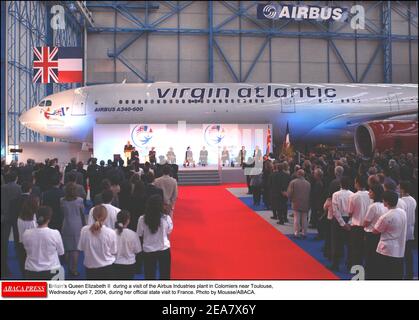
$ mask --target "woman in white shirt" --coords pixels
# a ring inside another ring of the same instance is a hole
[[[349,221],[349,201],[350,197],[353,193],[349,190],[352,185],[351,178],[344,176],[340,180],[341,189],[332,195],[333,218],[332,223],[331,234],[332,242],[331,240],[332,254],[332,265],[328,268],[334,271],[339,271],[340,261],[344,258],[345,246],[349,251],[348,242],[350,228]],[[348,259],[346,263],[347,267],[350,267],[350,255],[348,255]]]
[[[36,216],[38,227],[33,229],[29,229],[25,231],[22,237],[22,242],[27,254],[25,265],[25,276],[27,280],[49,280],[62,268],[58,257],[64,255],[64,247],[60,233],[56,230],[48,228],[48,225],[51,219],[52,212],[51,207],[43,206],[39,208]]]
[[[374,269],[377,268],[377,257],[376,249],[378,245],[380,239],[379,235],[373,233],[374,226],[377,222],[380,217],[387,212],[387,209],[382,202],[382,198],[384,190],[381,184],[371,185],[369,192],[369,196],[374,202],[369,206],[366,214],[364,220],[364,230],[366,235],[365,240],[365,278],[368,280],[372,280],[376,272]]]
[[[407,223],[407,237],[405,255],[404,259],[405,271],[405,280],[413,280],[414,274],[414,265],[413,252],[415,245],[415,231],[414,233],[415,225],[415,220],[416,210],[417,204],[415,199],[410,195],[412,188],[412,184],[408,181],[403,181],[400,183],[400,187],[401,195],[402,199],[406,205]]]
[[[377,265],[380,267],[376,269],[376,278],[383,280],[403,280],[403,263],[405,251],[407,227],[407,220],[406,213],[403,209],[397,208],[398,196],[394,191],[385,191],[383,194],[383,200],[385,207],[390,210],[380,217],[374,227],[373,233],[380,234],[380,240],[377,249]]]
[[[89,280],[112,280],[113,274],[113,264],[115,261],[117,250],[117,241],[115,231],[105,226],[104,224],[107,218],[107,211],[105,207],[101,205],[96,205],[93,210],[93,217],[95,222],[91,225],[84,226],[81,231],[78,247],[79,250],[84,252],[84,265],[86,269],[86,278]]]
[[[152,280],[156,279],[157,262],[159,269],[160,279],[166,280],[170,279],[171,259],[169,235],[173,229],[172,219],[167,215],[163,214],[163,198],[159,195],[151,195],[147,202],[145,214],[139,218],[137,229],[137,233],[142,242],[144,254],[144,272],[146,280]]]
[[[26,257],[26,253],[24,247],[22,243],[22,236],[26,230],[33,229],[37,227],[36,220],[36,213],[39,208],[40,201],[38,197],[34,196],[29,196],[23,203],[21,208],[17,222],[19,242],[17,246],[17,254],[20,268],[22,276],[24,274],[24,270]]]
[[[132,280],[134,279],[136,263],[136,255],[142,251],[142,247],[137,233],[127,228],[130,223],[130,212],[123,210],[117,214],[117,220],[115,224],[115,230],[117,237],[117,254],[114,266],[114,280]]]

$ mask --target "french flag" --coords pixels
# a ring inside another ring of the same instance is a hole
[[[78,47],[59,47],[58,52],[58,77],[59,83],[78,83],[83,82],[83,52],[82,48]]]

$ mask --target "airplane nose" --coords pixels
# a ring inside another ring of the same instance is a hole
[[[19,118],[20,123],[25,126],[27,126],[32,122],[34,121],[33,116],[33,110],[31,109],[27,111],[23,112]]]
[[[28,117],[27,112],[24,112],[24,114],[23,112],[19,118],[20,123],[24,125],[28,122]]]

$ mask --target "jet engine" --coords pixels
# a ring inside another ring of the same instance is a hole
[[[371,156],[376,151],[382,151],[391,149],[397,153],[417,152],[418,146],[418,121],[404,120],[381,120],[379,121],[372,121],[360,125],[356,128],[354,139],[356,150],[359,153],[366,156]]]

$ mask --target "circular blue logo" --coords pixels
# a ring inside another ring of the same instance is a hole
[[[148,125],[137,125],[132,129],[131,136],[132,140],[134,144],[138,147],[144,147],[148,145],[146,144],[149,144],[153,137],[153,132],[152,128]]]
[[[225,129],[220,125],[209,125],[205,130],[204,134],[204,138],[207,144],[211,146],[216,146],[220,145],[225,137]]]

